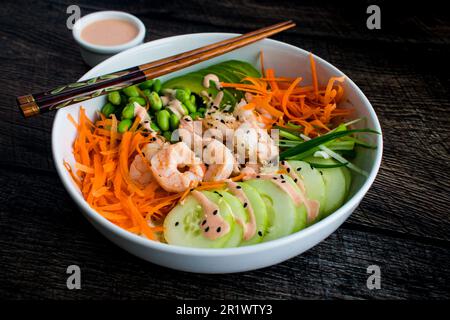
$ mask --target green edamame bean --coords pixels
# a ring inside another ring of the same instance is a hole
[[[176,99],[184,103],[190,99],[190,97],[185,90],[181,89],[177,89],[175,95]]]
[[[113,91],[108,94],[108,101],[110,102],[114,105],[120,105],[121,101],[121,97],[119,92],[117,91]]]
[[[157,92],[151,92],[151,93],[148,98],[149,100],[150,106],[152,110],[157,111],[161,109],[162,107],[162,103],[161,99],[158,94]]]
[[[182,103],[181,102],[181,107],[183,110],[185,115],[189,114],[189,111],[187,107]]]
[[[191,103],[195,105],[196,105],[196,99],[195,95],[191,95],[190,98]]]
[[[123,119],[125,120],[120,121],[118,125],[118,130],[121,134],[122,133],[126,132],[130,128],[132,124],[132,120],[130,119]]]
[[[166,140],[171,141],[172,137],[172,133],[169,131],[165,131],[164,133],[163,131],[163,136]]]
[[[162,87],[162,84],[160,80],[159,79],[155,79],[157,80],[154,80],[153,87],[153,91],[157,92],[158,93],[159,93]]]
[[[128,100],[129,104],[130,103],[136,102],[142,106],[146,105],[146,100],[144,98],[140,97],[130,97]]]
[[[128,96],[129,97],[139,97],[139,93],[136,86],[132,85],[134,86],[131,86],[127,87],[122,90],[124,94]]]
[[[108,118],[111,117],[109,116],[115,112],[115,107],[112,103],[108,102],[102,107],[101,111],[104,116]]]
[[[166,110],[161,110],[156,113],[157,122],[158,126],[162,129],[161,130],[165,131],[169,130],[169,123],[170,113]]]
[[[194,112],[190,114],[191,118],[194,120],[196,120],[203,117],[203,115],[199,112]]]
[[[130,103],[126,105],[122,111],[122,119],[132,119],[134,116],[134,110],[135,108],[133,103]]]
[[[159,127],[158,127],[156,123],[152,122],[150,124],[151,129],[157,132],[160,132],[161,131]]]
[[[149,97],[151,93],[151,90],[149,89],[144,89],[146,90],[142,90],[142,93],[147,97]]]
[[[139,83],[139,88],[142,90],[148,89],[152,87],[154,82],[154,81],[150,79],[145,81],[140,84]]]
[[[173,114],[171,114],[169,119],[169,123],[171,130],[176,130],[178,128],[180,121],[180,120],[177,115]]]
[[[189,114],[190,113],[196,112],[197,109],[195,105],[191,103],[191,102],[189,99],[183,102],[183,103],[187,108],[189,110]]]

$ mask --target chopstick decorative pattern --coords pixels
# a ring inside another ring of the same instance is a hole
[[[137,83],[164,75],[218,56],[255,42],[295,26],[292,21],[286,21],[242,35],[228,39],[169,57],[124,70],[86,80],[82,82],[77,82],[66,85],[56,87],[43,92],[17,97],[17,104],[24,117],[30,117],[42,113],[56,110],[70,105],[106,94],[111,91],[118,90]]]

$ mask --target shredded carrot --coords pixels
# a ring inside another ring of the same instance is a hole
[[[117,132],[117,120],[113,115],[111,119],[100,118],[95,124],[88,119],[83,108],[80,108],[78,124],[69,115],[69,120],[76,126],[78,133],[73,145],[73,153],[75,161],[73,165],[76,172],[74,172],[68,162],[64,161],[64,165],[77,186],[90,206],[102,216],[117,225],[129,231],[146,237],[150,239],[157,239],[157,233],[161,231],[162,227],[152,226],[148,221],[153,215],[164,216],[176,205],[181,197],[185,197],[188,193],[169,193],[163,190],[155,181],[144,187],[136,184],[129,175],[129,169],[131,162],[137,154],[143,154],[140,150],[141,146],[150,141],[150,137],[143,136],[139,130],[131,131],[121,134]],[[111,126],[107,131],[105,125]]]
[[[346,77],[330,77],[326,87],[319,86],[316,64],[313,55],[309,54],[309,59],[311,71],[312,83],[307,85],[300,85],[302,77],[291,78],[285,77],[276,77],[273,69],[268,68],[264,68],[263,78],[244,77],[245,83],[221,83],[223,87],[243,91],[251,95],[251,102],[243,107],[246,110],[253,110],[257,116],[257,119],[269,129],[274,125],[285,127],[288,122],[301,126],[298,130],[309,136],[315,136],[331,130],[333,118],[349,115],[353,110],[349,109],[337,108],[337,103],[342,99],[344,92],[342,84]],[[260,54],[261,66],[264,66],[263,53]]]

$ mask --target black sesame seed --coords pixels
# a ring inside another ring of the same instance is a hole
[[[209,231],[209,227],[210,226],[206,227],[204,231],[207,232]]]
[[[321,171],[319,171],[322,176],[323,174],[323,172]]]
[[[207,220],[205,219],[204,221],[203,219],[202,226],[206,224]]]
[[[239,121],[239,116],[236,116],[236,120]]]
[[[210,92],[209,97],[212,97],[212,94]]]
[[[142,151],[142,156],[145,157],[145,155]]]
[[[220,121],[221,123],[225,124],[225,122],[222,118]]]
[[[237,189],[241,189],[242,187],[238,185],[236,188]]]
[[[217,233],[220,233],[221,229],[221,227],[219,227],[216,229]]]
[[[261,231],[258,231],[258,235],[261,236],[263,235]]]
[[[282,165],[285,165],[285,161],[283,159],[281,162]]]
[[[219,210],[214,210],[213,213],[213,215],[217,215],[218,211]]]
[[[178,220],[176,223],[175,221],[175,226],[178,226],[179,224]]]
[[[280,178],[283,179],[284,179],[284,177],[281,173]]]
[[[282,180],[281,183],[286,183],[286,181],[284,180]]]
[[[274,181],[275,180],[279,179],[277,177],[273,177]]]
[[[303,168],[299,167],[295,170],[297,171],[301,171],[301,169]]]
[[[145,125],[146,124],[150,122],[147,120],[144,121]]]
[[[289,167],[286,169],[289,174],[290,172],[290,168]]]
[[[260,175],[257,175],[256,178],[259,179],[260,177]]]
[[[190,122],[192,120],[190,118],[186,118],[185,121]]]
[[[296,178],[295,177],[294,182],[297,183],[298,179]]]
[[[244,208],[246,208],[248,204],[246,201],[243,205]]]

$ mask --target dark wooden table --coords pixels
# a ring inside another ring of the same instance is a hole
[[[234,275],[206,275],[178,272],[147,263],[118,248],[100,235],[82,216],[56,176],[49,140],[54,115],[50,114],[26,120],[22,119],[14,103],[15,96],[44,89],[77,79],[89,69],[82,61],[78,49],[66,27],[66,7],[74,1],[15,1],[2,2],[0,16],[0,297],[12,299],[86,299],[211,298],[243,298],[247,299],[352,298],[357,299],[450,298],[450,221],[449,217],[450,165],[449,149],[450,117],[449,88],[450,25],[447,11],[428,2],[420,8],[406,3],[396,6],[377,0],[381,8],[382,30],[367,30],[366,23],[368,2],[343,6],[340,1],[318,4],[314,0],[297,4],[293,1],[246,1],[238,4],[231,1],[161,1],[125,3],[117,0],[101,1],[78,0],[83,15],[98,10],[112,9],[128,11],[142,19],[148,28],[147,40],[194,32],[243,32],[286,19],[294,19],[298,24],[297,28],[279,35],[278,39],[314,52],[342,70],[358,84],[372,103],[383,125],[385,146],[382,167],[373,186],[351,218],[325,241],[302,255],[270,268]],[[82,273],[82,290],[66,289],[66,268],[73,264],[80,265]],[[381,268],[381,290],[369,290],[366,285],[368,266],[374,264]]]

